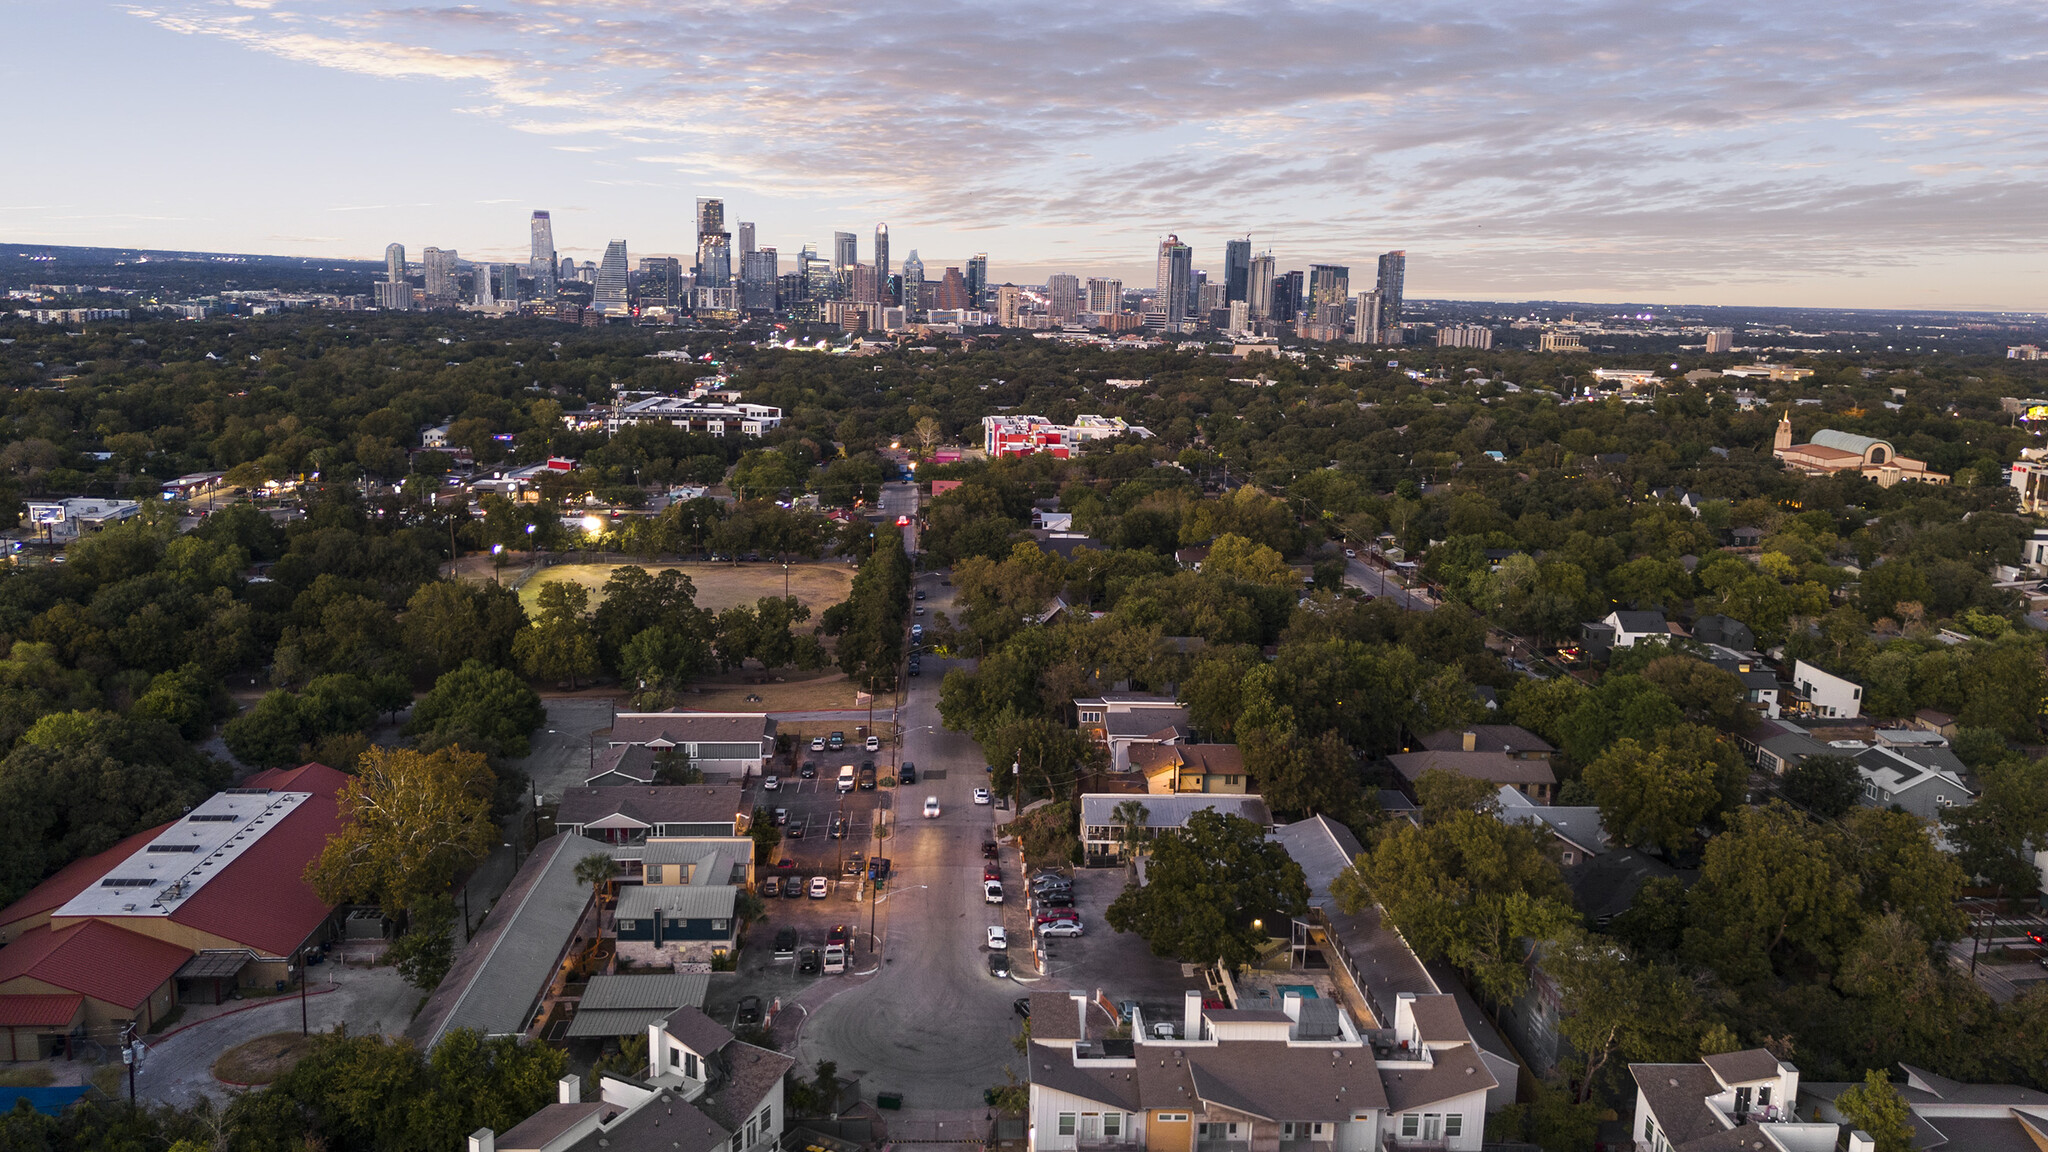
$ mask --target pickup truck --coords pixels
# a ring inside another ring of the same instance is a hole
[[[830,945],[825,949],[823,963],[823,972],[827,974],[839,974],[845,972],[847,965],[847,954],[844,945]]]
[[[827,743],[828,750],[836,752],[843,749],[845,745],[845,736],[843,731],[832,731],[829,736]]]

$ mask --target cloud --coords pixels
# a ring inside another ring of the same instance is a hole
[[[1016,6],[985,0],[874,0],[855,7],[814,0],[508,0],[385,8],[339,0],[169,0],[133,14],[179,33],[215,37],[290,60],[377,77],[446,80],[449,103],[581,153],[632,144],[638,162],[714,188],[815,200],[931,226],[1017,229],[1016,240],[1065,237],[1086,251],[1139,250],[1165,230],[1278,238],[1290,251],[1359,258],[1381,246],[1426,251],[1435,265],[1532,283],[1548,272],[1642,284],[1742,270],[1788,276],[1886,266],[1925,251],[2037,248],[2048,229],[2048,196],[2012,173],[2039,158],[2048,128],[2048,10],[1991,0],[1965,0],[1933,10],[1896,0],[1800,5],[1758,0],[1571,0],[1546,6],[1491,0],[1232,2],[1123,8]]]

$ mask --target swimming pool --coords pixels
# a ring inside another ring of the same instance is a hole
[[[1318,994],[1314,986],[1306,985],[1276,984],[1275,988],[1283,999],[1289,993],[1297,993],[1304,999],[1313,999],[1318,998]]]

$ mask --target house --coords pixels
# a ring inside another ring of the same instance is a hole
[[[2048,1092],[2012,1085],[1965,1084],[1910,1065],[1900,1064],[1906,1082],[1894,1085],[1906,1102],[1915,1133],[1914,1148],[1954,1152],[1981,1150],[2032,1152],[2048,1142]],[[1800,1109],[1817,1119],[1847,1126],[1849,1122],[1834,1106],[1841,1093],[1858,1084],[1846,1082],[1802,1083],[1798,1097]],[[1850,1148],[1855,1152],[1858,1147],[1852,1136]]]
[[[554,820],[557,831],[590,838],[627,851],[617,854],[626,861],[642,859],[641,847],[651,838],[702,837],[731,837],[745,833],[750,817],[742,787],[730,784],[566,788],[558,806]]]
[[[1747,731],[1736,734],[1737,743],[1753,763],[1774,775],[1780,775],[1810,756],[1831,754],[1832,750],[1814,737],[1805,729],[1782,718],[1761,721]]]
[[[744,836],[722,837],[665,837],[648,839],[642,847],[642,883],[652,886],[674,886],[724,884],[751,889],[754,879],[754,841]]]
[[[1955,718],[1949,714],[1932,709],[1921,709],[1915,712],[1912,723],[1914,727],[1937,733],[1950,740],[1956,739],[1958,726]]]
[[[1598,661],[1607,659],[1612,649],[1630,647],[1644,640],[1668,638],[1672,633],[1662,612],[1653,611],[1615,610],[1600,620],[1586,622],[1580,626],[1589,658]]]
[[[1749,626],[1738,620],[1724,615],[1714,614],[1697,619],[1693,628],[1694,638],[1705,644],[1714,645],[1740,652],[1749,652],[1755,648],[1754,634]]]
[[[1141,744],[1132,747],[1128,753],[1131,770],[1143,775],[1147,782],[1147,791],[1152,794],[1209,793],[1243,794],[1249,791],[1242,752],[1235,744]]]
[[[1853,719],[1860,716],[1861,688],[1854,682],[1835,675],[1803,660],[1795,660],[1792,678],[1791,709],[1796,715],[1820,718]]]
[[[1424,750],[1390,755],[1386,759],[1406,781],[1411,795],[1415,784],[1426,771],[1441,771],[1498,785],[1511,785],[1539,804],[1549,804],[1557,785],[1556,776],[1547,758],[1527,757],[1502,751],[1442,751]]]
[[[1573,895],[1573,901],[1580,913],[1603,929],[1617,916],[1629,910],[1642,886],[1649,880],[1663,878],[1695,879],[1697,874],[1682,874],[1667,863],[1632,848],[1620,848],[1594,854],[1564,872],[1564,878]]]
[[[1199,572],[1211,551],[1211,547],[1207,545],[1185,547],[1175,551],[1174,556],[1177,563],[1183,569]]]
[[[1763,715],[1773,719],[1780,715],[1782,683],[1757,654],[1751,651],[1739,650],[1716,643],[1707,643],[1705,656],[1709,663],[1736,676],[1743,684],[1745,702],[1756,706]]]
[[[669,962],[702,963],[731,952],[739,929],[736,914],[738,889],[730,884],[697,885],[628,885],[621,889],[613,921],[619,945],[619,954],[645,964]]]
[[[649,1042],[645,1078],[603,1075],[599,1101],[583,1102],[579,1076],[564,1076],[558,1084],[558,1099],[501,1135],[482,1128],[468,1138],[468,1152],[652,1152],[767,1152],[780,1147],[787,1122],[784,1082],[795,1058],[739,1041],[696,1007],[682,1007],[645,1027]]]
[[[1774,437],[1773,455],[1789,469],[1816,476],[1849,472],[1862,475],[1887,488],[1905,480],[1933,483],[1948,483],[1950,476],[1930,470],[1925,462],[1899,455],[1889,441],[1830,429],[1814,432],[1810,443],[1794,444],[1789,410],[1781,418]]]
[[[1100,1011],[1084,993],[1033,993],[1029,1069],[1028,1147],[1033,1152],[1070,1152],[1114,1146],[1156,1152],[1238,1152],[1255,1148],[1310,1152],[1362,1152],[1381,1148],[1480,1149],[1488,1094],[1498,1083],[1463,1032],[1455,1004],[1418,1013],[1415,999],[1402,1001],[1391,1024],[1399,1046],[1376,1058],[1374,1044],[1336,1001],[1288,993],[1280,1010],[1204,1009],[1199,990],[1184,997],[1178,1037],[1149,1039],[1140,1008],[1131,1023],[1132,1040],[1110,1037]]]
[[[256,773],[237,788],[217,793],[175,820],[126,839],[105,852],[72,863],[0,912],[0,1019],[25,1021],[9,1027],[24,1052],[30,1036],[51,1050],[80,1027],[104,1034],[133,1020],[148,1030],[180,1001],[216,1003],[237,987],[270,987],[294,972],[301,950],[330,936],[334,911],[302,877],[342,822],[338,796],[346,776],[321,764],[299,768]]]
[[[610,746],[642,745],[657,751],[680,749],[695,767],[710,775],[717,773],[740,776],[760,773],[775,751],[777,723],[765,713],[672,713],[619,713],[615,718],[607,740]]]
[[[1479,724],[1460,729],[1447,729],[1423,735],[1417,741],[1423,749],[1431,751],[1500,753],[1516,759],[1549,761],[1556,750],[1539,736],[1520,726],[1504,724]]]
[[[1130,771],[1132,748],[1142,745],[1169,745],[1185,742],[1193,736],[1189,726],[1190,712],[1173,697],[1137,694],[1120,694],[1074,700],[1079,729],[1108,750],[1111,771]]]
[[[1610,846],[1597,806],[1557,806],[1536,803],[1514,785],[1502,785],[1497,792],[1498,814],[1503,821],[1526,824],[1540,828],[1557,843],[1560,865],[1567,870],[1608,851]]]
[[[405,1032],[421,1049],[430,1049],[455,1028],[471,1029],[486,1035],[528,1035],[540,1021],[544,999],[572,956],[599,936],[592,889],[576,878],[577,864],[590,855],[616,853],[609,845],[573,834],[559,833],[536,845],[469,943],[458,954],[449,972],[421,1007]]]
[[[1274,822],[1264,801],[1255,795],[1204,794],[1142,795],[1088,793],[1081,796],[1080,830],[1084,852],[1091,858],[1114,861],[1122,859],[1126,828],[1116,815],[1116,808],[1127,802],[1136,802],[1145,812],[1137,834],[1140,839],[1152,839],[1162,832],[1183,828],[1190,816],[1199,811],[1214,811],[1247,819],[1264,828],[1271,828]]]
[[[1833,1152],[1839,1135],[1838,1125],[1828,1122],[1801,1122],[1793,1118],[1799,1094],[1799,1071],[1762,1048],[1708,1056],[1695,1063],[1629,1065],[1638,1089],[1632,1133],[1638,1148],[1654,1152],[1689,1152],[1753,1147],[1778,1152]]]
[[[1977,797],[1976,787],[1966,781],[1967,769],[1947,748],[1869,746],[1858,740],[1830,741],[1830,748],[1853,759],[1864,783],[1858,802],[1865,806],[1880,808],[1898,807],[1937,825],[1943,812],[1952,807],[1972,803]]]
[[[602,787],[655,784],[661,752],[645,745],[610,745],[594,752],[591,765],[586,775],[586,787]]]

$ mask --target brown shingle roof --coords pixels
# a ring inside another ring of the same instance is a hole
[[[501,1152],[528,1152],[546,1147],[581,1121],[594,1114],[620,1112],[619,1106],[601,1102],[555,1104],[544,1107],[495,1139],[495,1147]]]
[[[608,738],[611,743],[644,744],[659,739],[678,744],[707,743],[759,743],[774,734],[775,727],[767,714],[663,713],[623,713],[616,716]]]
[[[1353,1112],[1388,1107],[1386,1092],[1370,1049],[1363,1046],[1336,1048],[1296,1048],[1279,1041],[1224,1041],[1213,1048],[1189,1051],[1193,1085],[1202,1100],[1268,1120],[1348,1121]],[[1156,1105],[1147,1097],[1146,1108],[1172,1105]]]
[[[1701,1063],[1680,1064],[1631,1064],[1630,1070],[1659,1127],[1674,1146],[1684,1146],[1690,1141],[1724,1131],[1720,1116],[1704,1101],[1722,1091],[1721,1085],[1711,1070]]]
[[[1077,1065],[1068,1052],[1060,1048],[1034,1045],[1028,1077],[1036,1085],[1098,1102],[1116,1110],[1135,1111],[1140,1108],[1140,1093],[1135,1068],[1096,1068]]]
[[[574,787],[565,790],[555,818],[557,826],[586,825],[615,814],[624,815],[645,824],[696,823],[730,823],[741,813],[743,790],[737,785],[706,785],[660,786]]]
[[[1421,1039],[1426,1042],[1442,1042],[1469,1039],[1456,999],[1449,995],[1416,996],[1413,1003],[1412,1012]]]
[[[1394,1112],[1401,1112],[1451,1099],[1470,1092],[1485,1091],[1498,1086],[1498,1082],[1485,1065],[1474,1046],[1469,1043],[1433,1051],[1434,1064],[1426,1069],[1382,1069],[1380,1074],[1384,1086],[1387,1109]]]
[[[761,1102],[796,1063],[794,1057],[735,1040],[721,1054],[725,1078],[717,1083],[710,1095],[699,1100],[698,1105],[713,1121],[732,1131],[738,1131],[750,1116],[759,1111]]]
[[[1556,750],[1538,735],[1517,725],[1471,725],[1463,728],[1439,730],[1420,737],[1419,742],[1424,749],[1434,751],[1463,751],[1463,735],[1468,731],[1475,735],[1475,752],[1499,752],[1511,748],[1518,752],[1552,752]]]
[[[1780,1061],[1766,1049],[1759,1048],[1703,1057],[1703,1061],[1727,1086],[1776,1078],[1780,1073]]]
[[[1426,771],[1437,770],[1497,784],[1555,784],[1556,776],[1549,763],[1543,760],[1521,760],[1496,752],[1423,751],[1390,755],[1387,760],[1408,780],[1415,781]]]
[[[734,1040],[733,1034],[717,1023],[699,1008],[692,1006],[682,1006],[663,1019],[663,1026],[668,1033],[692,1050],[700,1054],[715,1053]]]

